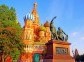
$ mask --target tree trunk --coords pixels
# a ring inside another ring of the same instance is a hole
[[[2,62],[6,62],[4,60],[4,54],[2,54]]]

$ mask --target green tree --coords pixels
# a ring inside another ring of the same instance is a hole
[[[9,8],[9,7],[5,5],[1,5],[0,8],[0,21],[3,21],[1,20],[5,21],[9,20],[14,21],[16,20],[16,13],[14,8],[13,7]],[[4,17],[3,18],[3,16],[4,16]]]
[[[14,60],[18,59],[19,54],[23,51],[23,46],[24,46],[22,42],[21,35],[22,29],[18,21],[17,22],[16,12],[14,8],[13,7],[9,8],[8,6],[4,5],[0,5],[0,47],[4,50],[2,50],[4,53],[4,59],[7,55],[11,55],[13,59],[16,59]]]

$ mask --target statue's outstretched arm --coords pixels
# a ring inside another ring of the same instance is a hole
[[[55,20],[57,16],[56,16],[50,21],[53,22],[54,18]]]

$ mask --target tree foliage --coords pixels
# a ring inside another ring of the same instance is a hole
[[[5,56],[10,55],[15,59],[17,59],[19,55],[22,51],[23,49],[23,45],[21,37],[21,33],[22,29],[18,21],[17,22],[16,12],[14,8],[13,7],[9,8],[8,6],[4,5],[0,5],[0,46],[3,51],[5,55]],[[4,48],[1,47],[2,45],[3,47]]]
[[[1,5],[0,8],[0,21],[4,20],[3,21],[9,20],[14,21],[16,20],[16,13],[14,8],[13,7],[9,8],[9,7],[5,5]],[[3,16],[4,16],[4,17],[3,18]]]
[[[84,54],[82,55],[78,55],[75,57],[75,61],[78,62],[84,62]]]

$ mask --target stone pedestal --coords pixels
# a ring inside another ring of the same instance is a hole
[[[74,62],[74,60],[70,55],[70,43],[69,43],[65,41],[55,40],[51,40],[47,43],[46,44],[47,49],[46,47],[46,53],[44,54],[44,58],[43,62]]]

